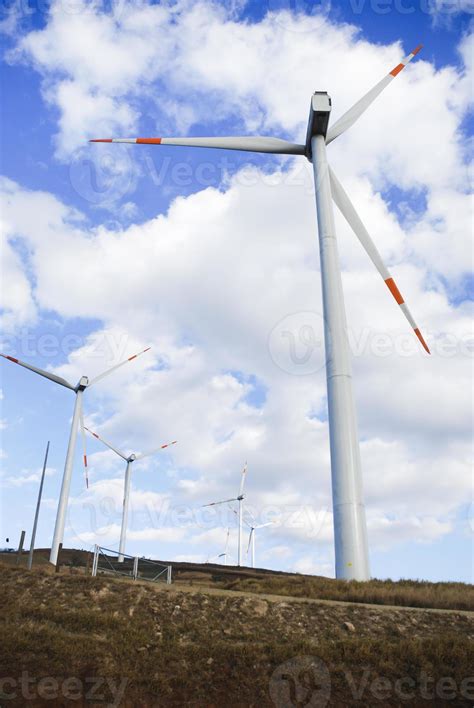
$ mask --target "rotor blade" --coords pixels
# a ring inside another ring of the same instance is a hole
[[[82,441],[83,445],[83,457],[84,469],[86,485],[87,490],[89,486],[88,472],[87,449],[86,442],[86,438],[84,422],[83,409],[83,400],[81,395],[79,410],[79,420],[81,432]]]
[[[84,426],[84,429],[110,449],[125,460],[126,461],[128,461],[128,457],[123,453],[106,441],[100,436],[96,433]]]
[[[247,462],[245,462],[245,464],[241,474],[241,481],[240,485],[239,496],[242,496],[244,488],[246,475],[247,473]]]
[[[206,507],[217,505],[226,503],[239,500],[236,498],[230,498],[232,499],[228,499],[221,501],[214,502],[204,505],[201,506]]]
[[[90,140],[89,142],[114,143],[123,143],[172,146],[180,146],[224,149],[277,154],[305,155],[305,146],[300,144],[295,144],[282,139],[262,136],[236,136],[234,137],[190,137],[176,138],[172,137],[164,138],[123,138],[101,139]]]
[[[259,529],[267,527],[274,524],[274,522],[272,521],[270,522],[268,522],[254,527],[257,529]]]
[[[160,451],[161,450],[173,445],[177,444],[178,441],[174,440],[176,441],[169,442],[171,443],[164,444],[153,450],[146,453],[137,454],[135,457],[135,460],[143,459],[144,458],[152,455]]]
[[[251,527],[251,531],[250,529],[248,544],[246,553],[248,556],[248,553],[250,548],[253,532],[254,534],[254,527]]]
[[[384,264],[380,255],[373,241],[344,189],[331,168],[329,168],[332,194],[334,201],[354,232],[380,274],[403,313],[410,324],[426,352],[430,355],[430,351],[397,286],[389,271]]]
[[[253,524],[255,525],[256,523],[256,519],[250,508],[245,508],[245,513],[249,515]]]
[[[46,378],[51,380],[56,383],[61,385],[74,391],[75,387],[64,379],[54,374],[36,367],[32,365],[26,363],[11,356],[3,354],[0,354],[0,356],[10,361],[28,369]]]
[[[229,538],[230,533],[230,529],[228,527],[227,531],[226,540],[225,549],[223,554],[220,554],[226,556],[227,554]]]
[[[369,107],[380,94],[405,67],[418,53],[422,49],[422,45],[419,45],[390,72],[365,95],[337,120],[327,133],[326,142],[328,144],[352,126]]]
[[[111,373],[124,365],[128,362],[133,360],[145,353],[151,349],[151,347],[149,347],[144,350],[138,353],[131,356],[127,359],[112,367],[91,380],[88,385],[88,387],[98,382]]]

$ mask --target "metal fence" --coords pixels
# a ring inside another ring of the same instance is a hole
[[[172,581],[172,566],[161,564],[143,557],[133,556],[123,554],[123,561],[119,560],[119,556],[116,551],[95,545],[92,567],[92,576],[96,576],[99,574],[108,574],[128,577],[134,580],[138,579],[145,580],[152,582],[165,582],[170,585]]]

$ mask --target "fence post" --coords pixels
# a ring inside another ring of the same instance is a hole
[[[29,570],[31,570],[33,562],[35,540],[42,495],[44,481],[49,450],[50,442],[48,441],[46,449],[40,484],[38,495],[36,508],[35,513],[32,533],[28,561],[27,566]]]
[[[167,584],[171,584],[172,582],[172,567],[170,564],[167,569]]]
[[[92,576],[96,578],[98,565],[99,550],[99,546],[96,544],[94,547],[94,554],[92,566]]]
[[[19,545],[18,549],[18,553],[16,561],[16,564],[19,565],[21,559],[24,541],[25,535],[25,531],[23,530],[22,529],[21,533]]]
[[[138,562],[139,558],[137,557],[134,558],[133,569],[133,579],[136,580],[138,576]]]

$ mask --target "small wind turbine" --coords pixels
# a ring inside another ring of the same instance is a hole
[[[227,566],[227,560],[229,556],[228,551],[228,546],[230,533],[230,529],[228,528],[227,530],[225,547],[224,552],[212,557],[205,562],[211,562],[216,559],[220,559],[223,558],[223,564]]]
[[[98,382],[128,362],[133,360],[150,349],[149,347],[143,351],[133,355],[124,361],[112,367],[91,380],[86,376],[82,376],[76,386],[73,385],[63,378],[52,373],[23,362],[13,357],[4,354],[0,354],[4,358],[14,363],[24,367],[52,381],[73,391],[76,395],[68,446],[58,507],[50,557],[50,563],[56,564],[58,555],[59,547],[63,540],[65,523],[76,445],[78,425],[80,420],[82,428],[83,412],[83,404],[82,399],[85,390]],[[86,474],[86,483],[88,486],[87,467],[87,458],[84,453],[84,462]]]
[[[244,488],[247,471],[247,463],[246,461],[241,474],[241,479],[239,493],[237,497],[220,501],[213,502],[202,506],[207,507],[223,504],[226,504],[234,501],[238,501],[238,510],[237,514],[238,518],[238,550],[237,565],[240,566],[242,557],[242,534],[243,512]]]
[[[247,525],[250,529],[248,544],[247,549],[247,557],[250,549],[251,552],[251,567],[255,569],[255,556],[256,534],[256,530],[264,528],[273,525],[273,521],[261,524],[256,524],[252,516],[252,523],[250,524],[247,522]]]
[[[346,193],[328,164],[326,146],[341,135],[357,121],[379,95],[420,51],[421,44],[396,66],[364,96],[328,129],[332,103],[326,91],[317,91],[311,96],[310,111],[305,143],[297,144],[277,138],[264,136],[224,137],[192,137],[110,138],[90,141],[96,142],[215,148],[306,157],[313,165],[319,240],[325,337],[328,414],[330,442],[336,569],[336,577],[342,579],[368,580],[370,576],[367,535],[358,434],[352,384],[351,362],[339,259],[332,204],[334,200],[384,280],[386,285],[427,353],[429,349],[394,280],[385,266],[375,245]]]
[[[177,441],[173,441],[162,445],[146,453],[137,454],[133,453],[128,456],[109,443],[96,433],[85,426],[83,426],[86,431],[127,462],[126,466],[124,482],[124,487],[123,506],[119,550],[118,561],[123,562],[124,558],[128,520],[131,474],[131,466],[133,462],[140,460],[153,455],[161,450],[177,443]]]

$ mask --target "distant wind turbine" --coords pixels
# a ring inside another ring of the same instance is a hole
[[[230,554],[228,554],[228,546],[230,533],[230,529],[228,528],[227,530],[225,548],[224,547],[224,552],[212,557],[205,562],[212,562],[213,560],[217,560],[223,558],[223,564],[227,566],[227,561]]]
[[[123,562],[124,558],[128,520],[128,516],[130,492],[131,472],[131,466],[133,462],[140,460],[153,455],[161,450],[177,443],[177,441],[173,441],[169,443],[163,444],[149,452],[136,454],[134,453],[127,455],[116,448],[96,433],[84,426],[85,430],[127,462],[125,471],[123,505],[118,561]]]
[[[238,510],[237,514],[238,518],[238,552],[237,556],[238,566],[241,566],[242,554],[242,534],[243,512],[244,488],[247,471],[247,462],[246,462],[242,471],[239,492],[237,497],[209,503],[202,506],[207,507],[214,506],[222,504],[226,504],[234,501],[238,501]]]
[[[186,137],[112,138],[90,141],[95,142],[215,148],[265,153],[305,156],[313,165],[319,238],[325,336],[328,413],[330,440],[336,571],[336,577],[342,579],[368,580],[370,576],[365,510],[363,498],[360,453],[352,385],[351,363],[341,275],[332,204],[333,199],[360,241],[425,350],[429,354],[429,349],[394,280],[385,266],[379,253],[344,189],[328,164],[326,146],[341,135],[356,122],[380,94],[420,51],[421,44],[396,66],[362,98],[328,129],[332,103],[327,92],[315,92],[311,98],[310,111],[305,144],[298,144],[272,137]]]
[[[83,419],[83,404],[82,400],[84,391],[97,383],[122,366],[148,351],[150,347],[148,348],[132,356],[90,380],[86,376],[82,376],[76,386],[73,385],[63,378],[52,373],[23,362],[11,356],[0,354],[4,358],[56,383],[73,391],[76,395],[72,421],[59,501],[49,562],[56,565],[59,547],[63,540],[65,523],[76,445],[78,425]],[[86,483],[88,486],[87,465],[87,457],[84,455],[84,460],[86,475]]]
[[[250,549],[251,559],[251,567],[255,569],[256,557],[255,547],[256,545],[256,531],[263,528],[273,525],[274,521],[266,522],[268,523],[257,524],[253,516],[250,525],[247,521],[246,523],[250,530],[249,535],[247,550],[247,557]]]

